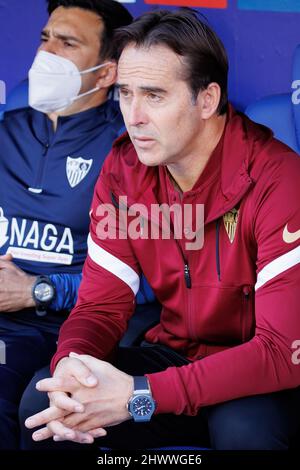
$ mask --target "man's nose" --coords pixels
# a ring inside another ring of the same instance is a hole
[[[129,111],[128,121],[129,125],[133,126],[137,126],[142,124],[146,124],[148,120],[145,108],[140,100],[133,100],[131,103]]]

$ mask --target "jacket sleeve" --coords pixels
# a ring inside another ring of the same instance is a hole
[[[67,274],[65,273],[61,274],[48,275],[55,287],[56,293],[55,299],[53,301],[50,306],[51,309],[57,312],[64,310],[70,311],[75,305],[77,300],[79,287],[82,279],[82,273],[76,274]],[[155,301],[155,297],[153,292],[145,277],[142,275],[140,279],[140,288],[136,296],[136,304],[144,304]]]
[[[79,286],[82,278],[82,274],[70,274],[64,273],[62,274],[57,274],[49,275],[50,279],[54,285],[56,293],[56,295],[50,306],[51,309],[58,312],[62,310],[71,310],[74,306],[76,302],[78,293]]]
[[[88,242],[88,255],[83,270],[83,278],[79,289],[77,303],[60,330],[57,352],[53,358],[51,365],[52,372],[60,359],[73,351],[79,353],[89,354],[95,357],[103,359],[108,358],[126,330],[128,321],[134,311],[135,303],[135,297],[139,288],[139,267],[131,247],[130,242],[126,236],[114,236],[119,229],[124,231],[118,215],[119,211],[112,202],[111,192],[105,186],[100,175],[96,186],[92,205],[90,231]]]
[[[253,234],[257,248],[257,257],[253,260],[256,264],[257,274],[255,305],[256,328],[254,337],[248,342],[212,355],[188,365],[178,368],[172,367],[162,372],[148,375],[154,397],[158,404],[157,413],[170,413],[195,415],[201,407],[251,395],[264,394],[300,386],[300,366],[295,349],[300,343],[300,308],[299,297],[300,275],[300,161],[299,157],[289,154],[289,160],[281,164],[277,171],[267,178],[253,205]]]

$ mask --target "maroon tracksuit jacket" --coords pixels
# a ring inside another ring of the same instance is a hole
[[[121,338],[134,308],[134,299],[139,287],[139,275],[142,270],[163,307],[160,324],[148,331],[145,338],[151,343],[164,343],[194,361],[188,366],[169,368],[162,372],[148,375],[153,395],[157,403],[157,413],[196,414],[200,407],[244,396],[271,392],[300,386],[300,367],[295,360],[295,345],[300,336],[300,158],[286,146],[273,138],[271,132],[230,109],[223,136],[200,177],[192,189],[181,196],[170,181],[166,167],[148,167],[140,163],[127,133],[118,139],[104,165],[96,187],[92,206],[89,250],[77,304],[61,329],[57,352],[52,361],[52,370],[59,359],[71,351],[106,358]],[[154,205],[164,203],[169,205],[204,204],[204,244],[198,249],[187,249],[191,234],[195,229],[196,219],[184,226],[182,239],[175,239],[175,216],[171,217],[172,229],[169,239],[162,237],[163,222],[150,212]],[[133,204],[143,204],[139,219],[141,236],[136,239],[126,238],[124,227],[114,226],[123,233],[113,239],[99,239],[99,233],[114,213],[128,218],[129,223],[138,224]],[[154,226],[159,227],[159,238],[146,236]],[[110,209],[104,214],[103,203]]]

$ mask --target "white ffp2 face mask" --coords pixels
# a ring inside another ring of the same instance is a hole
[[[110,61],[80,72],[77,67],[72,61],[63,57],[44,51],[39,51],[29,71],[28,77],[29,79],[29,104],[32,108],[45,113],[49,113],[63,110],[70,106],[75,100],[92,93],[100,89],[100,86],[79,95],[80,90],[82,86],[82,79],[81,75],[92,72],[110,63]]]

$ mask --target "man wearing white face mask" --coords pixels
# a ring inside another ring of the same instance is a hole
[[[123,121],[118,108],[107,96],[116,78],[116,67],[111,46],[115,28],[130,23],[132,18],[128,11],[118,2],[111,0],[80,1],[76,0],[48,0],[49,21],[42,31],[42,41],[29,73],[29,108],[7,112],[0,124],[0,170],[1,174],[0,207],[0,339],[5,345],[6,363],[0,365],[0,449],[13,449],[18,447],[17,409],[22,392],[36,371],[48,363],[55,349],[59,327],[75,303],[83,263],[86,256],[86,241],[89,223],[89,211],[93,189],[104,159],[123,126]]]
[[[45,113],[56,113],[68,109],[69,114],[70,108],[74,102],[99,90],[100,86],[97,82],[94,88],[83,93],[79,93],[82,87],[82,75],[94,72],[103,67],[114,66],[113,62],[106,62],[83,71],[79,71],[75,63],[68,59],[40,49],[29,72],[29,103],[32,108]]]

